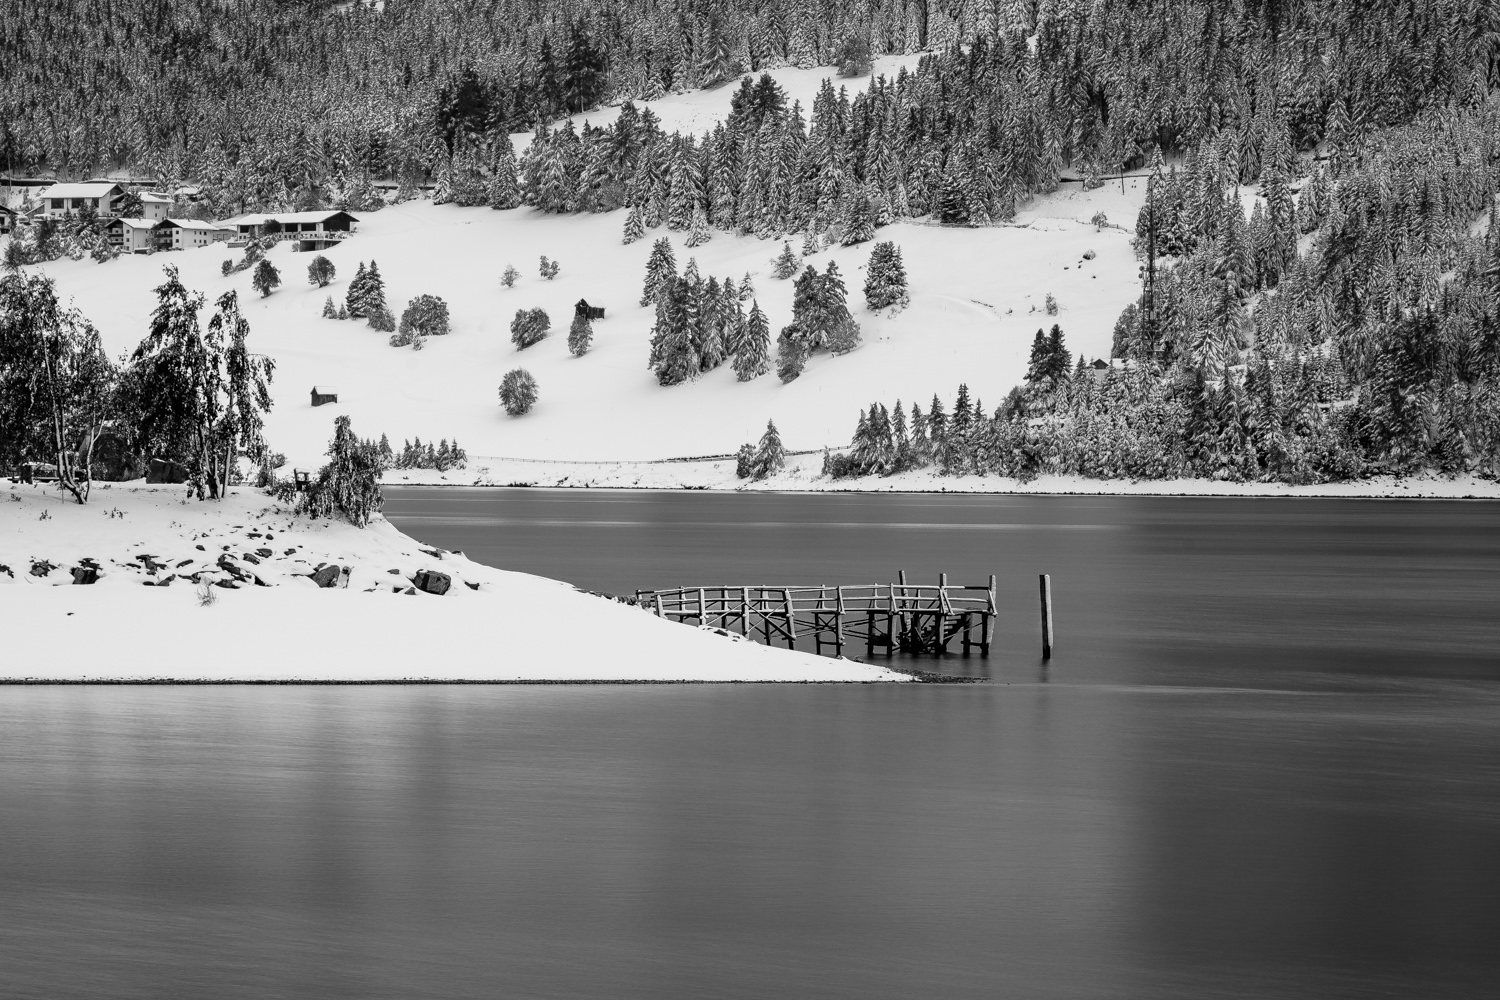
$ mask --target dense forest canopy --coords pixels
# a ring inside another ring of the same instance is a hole
[[[52,169],[73,177],[128,165],[164,179],[204,181],[224,209],[334,200],[367,178],[436,173],[464,134],[490,149],[495,132],[520,130],[603,100],[642,98],[719,83],[776,65],[841,65],[857,48],[878,54],[967,47],[964,60],[934,60],[911,80],[894,125],[943,140],[935,155],[1004,172],[1007,147],[1020,141],[1040,148],[1041,170],[1064,164],[1102,169],[1143,160],[1157,144],[1170,152],[1192,147],[1217,129],[1237,132],[1248,177],[1270,132],[1283,126],[1294,149],[1324,139],[1334,108],[1355,132],[1410,120],[1427,107],[1476,100],[1495,82],[1500,56],[1494,0],[1415,0],[1375,5],[1339,0],[990,0],[946,3],[935,0],[690,0],[626,3],[579,0],[562,4],[501,0],[389,0],[385,3],[293,3],[271,0],[0,0],[0,159],[8,170]]]

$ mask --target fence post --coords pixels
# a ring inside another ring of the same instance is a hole
[[[1042,656],[1044,660],[1050,659],[1053,647],[1053,624],[1051,604],[1051,595],[1050,574],[1041,574],[1039,579],[1041,610],[1042,638]]]

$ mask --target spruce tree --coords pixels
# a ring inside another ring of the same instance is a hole
[[[774,271],[774,276],[778,279],[784,280],[790,278],[797,273],[799,266],[798,258],[793,252],[789,242],[785,242],[783,252],[773,261]]]
[[[622,237],[622,244],[629,245],[642,239],[646,233],[642,220],[642,214],[639,206],[632,206],[627,216]]]
[[[365,316],[364,299],[368,282],[368,274],[365,264],[361,261],[354,277],[349,283],[346,293],[346,305],[349,316],[356,318]]]
[[[869,198],[863,191],[858,191],[851,198],[846,215],[843,221],[841,240],[842,245],[849,246],[873,239],[875,230],[875,213]]]
[[[691,378],[701,370],[701,361],[694,346],[691,325],[691,301],[694,293],[692,283],[685,278],[671,277],[657,299],[656,323],[652,333],[651,352],[648,365],[656,374],[659,384],[665,386],[676,385]]]
[[[874,245],[867,268],[867,275],[863,290],[868,308],[873,311],[892,306],[905,304],[907,300],[907,279],[899,249],[894,242],[881,242]]]
[[[582,357],[590,348],[593,334],[591,321],[586,314],[576,312],[570,327],[568,339],[568,348],[575,357]]]
[[[647,262],[645,278],[640,305],[646,307],[654,305],[657,301],[661,290],[667,286],[668,282],[677,276],[675,259],[669,238],[663,237],[655,240],[651,255]]]
[[[330,318],[335,319],[339,316],[330,294],[326,299],[322,312],[322,318]]]
[[[340,320],[347,320],[349,316],[347,308],[343,303],[339,305],[337,317]]]
[[[688,237],[685,242],[688,247],[696,247],[712,239],[706,215],[701,204],[693,208],[691,229]]]
[[[750,273],[747,270],[738,288],[738,297],[741,302],[751,300],[754,295],[754,286],[753,286]]]
[[[815,255],[821,248],[821,242],[817,233],[810,222],[804,234],[801,251],[801,255],[804,257]]]
[[[767,428],[761,439],[754,458],[754,479],[762,480],[781,472],[785,467],[785,450],[773,421],[768,421]]]
[[[520,276],[520,273],[513,265],[507,264],[505,271],[501,275],[501,282],[504,287],[509,288],[513,288],[516,281]]]
[[[779,335],[777,345],[777,376],[784,383],[790,382],[800,376],[805,366],[810,348],[809,338],[799,325],[794,322],[784,327]]]
[[[753,301],[746,327],[744,338],[734,357],[734,368],[737,380],[743,382],[756,378],[769,370],[770,336],[768,319],[758,306],[758,301]]]
[[[372,259],[370,266],[366,274],[366,282],[362,302],[366,314],[387,307],[383,280],[379,272],[377,263]]]

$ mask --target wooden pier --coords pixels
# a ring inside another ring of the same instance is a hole
[[[988,656],[993,638],[996,613],[995,577],[991,575],[987,585],[951,585],[943,573],[937,585],[909,584],[903,571],[896,583],[831,586],[732,586],[688,587],[636,592],[636,603],[664,618],[696,626],[722,629],[770,644],[783,640],[792,649],[799,639],[811,637],[816,652],[843,656],[846,646],[864,646],[867,657],[881,648],[888,656],[896,651],[944,655],[956,639],[965,657],[977,648],[981,656]]]

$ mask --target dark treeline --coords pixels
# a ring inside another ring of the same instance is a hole
[[[939,54],[850,101],[829,88],[810,109],[788,108],[766,89],[742,101],[721,128],[702,138],[660,136],[644,114],[609,129],[561,130],[536,145],[520,194],[546,210],[605,210],[629,204],[675,228],[690,228],[695,208],[716,228],[791,234],[868,210],[976,223],[1008,217],[1020,199],[1053,186],[1065,165],[1093,175],[1145,160],[1158,145],[1171,154],[1228,134],[1242,178],[1253,178],[1268,150],[1306,148],[1340,126],[1356,137],[1485,92],[1498,69],[1493,0],[1416,0],[1374,7],[1341,0],[1097,2],[701,2],[549,5],[391,0],[383,6],[278,3],[273,0],[3,0],[0,35],[0,157],[10,169],[52,168],[76,175],[129,164],[158,177],[197,181],[215,211],[334,204],[363,207],[371,178],[438,179],[443,198],[510,200],[506,134],[612,98],[648,99],[788,63],[866,72],[870,55],[931,49]]]

